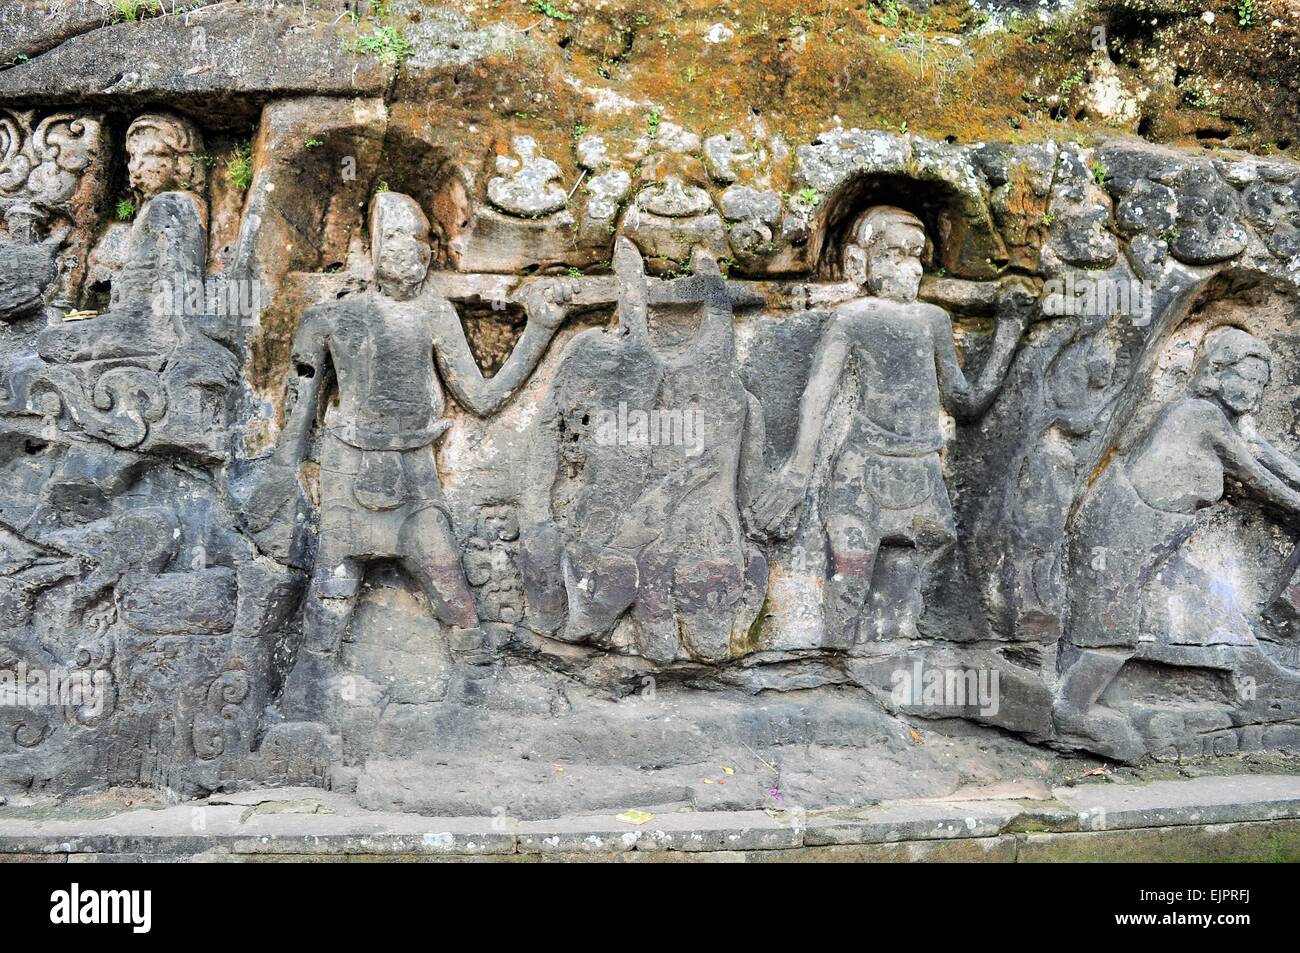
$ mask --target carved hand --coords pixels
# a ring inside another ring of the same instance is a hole
[[[258,464],[250,481],[240,509],[249,529],[256,532],[269,526],[286,503],[295,498],[299,491],[297,467],[286,464],[273,457]]]
[[[802,506],[806,494],[808,478],[787,464],[769,478],[751,506],[752,522],[757,530],[777,539],[789,538],[797,524],[797,515]]]
[[[1023,334],[1029,324],[1039,312],[1037,297],[1031,287],[1019,280],[1007,281],[1000,289],[996,306],[997,319],[999,326],[1008,325],[1017,329],[1017,337]]]
[[[547,281],[534,284],[528,287],[521,296],[529,321],[549,330],[554,330],[563,324],[568,312],[568,307],[572,297],[572,289],[566,281]]]

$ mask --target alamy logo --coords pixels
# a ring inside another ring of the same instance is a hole
[[[684,446],[687,456],[698,456],[704,449],[704,416],[701,410],[693,404],[681,408],[641,410],[628,408],[626,402],[620,402],[617,409],[601,409],[596,416],[595,439],[599,446],[639,447]]]
[[[1063,278],[1053,278],[1046,281],[1043,287],[1043,313],[1053,317],[1106,317],[1118,314],[1128,315],[1134,326],[1143,328],[1150,323],[1153,312],[1153,289],[1149,283],[1108,277],[1077,277],[1071,272]]]
[[[999,709],[999,671],[986,669],[946,668],[926,667],[922,661],[916,660],[910,669],[895,670],[891,676],[892,686],[891,697],[894,704],[899,707],[910,706],[932,708],[965,709],[976,707],[981,715],[987,717],[996,715]]]
[[[107,671],[83,669],[28,669],[25,662],[21,661],[13,669],[0,670],[0,707],[34,707],[57,706],[82,708],[89,717],[96,717],[102,713],[108,700],[107,693],[111,688],[111,676]]]
[[[50,922],[57,925],[100,924],[130,924],[136,934],[149,933],[151,928],[152,891],[148,890],[81,890],[78,883],[73,882],[68,890],[58,890],[51,894]]]

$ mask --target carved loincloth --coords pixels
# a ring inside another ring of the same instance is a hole
[[[321,555],[318,562],[332,564],[346,557],[399,557],[399,536],[406,521],[426,508],[438,509],[450,521],[451,515],[441,487],[431,445],[397,451],[361,450],[326,432],[321,442]]]
[[[939,456],[933,452],[915,456],[891,456],[847,442],[837,456],[828,495],[829,513],[835,515],[854,515],[875,531],[882,541],[915,542],[920,531],[955,538],[956,527]]]

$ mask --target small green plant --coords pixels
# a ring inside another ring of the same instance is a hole
[[[802,203],[811,207],[815,207],[820,204],[822,198],[818,190],[814,188],[803,188],[798,193],[798,198]]]
[[[648,135],[652,138],[657,137],[662,119],[662,110],[656,105],[647,117],[647,129]]]
[[[111,0],[116,20],[120,22],[137,20],[150,13],[158,13],[162,11],[161,0]]]
[[[1085,76],[1082,70],[1076,70],[1074,73],[1062,80],[1058,87],[1058,91],[1061,96],[1067,96],[1073,88],[1084,81]]]
[[[378,26],[368,35],[345,40],[344,49],[356,55],[367,54],[374,56],[382,62],[391,65],[401,63],[412,55],[413,47],[402,31],[392,26]]]
[[[375,195],[390,191],[388,183],[384,180],[380,180],[376,185],[374,191]]]
[[[588,126],[581,122],[575,122],[572,129],[572,138],[575,143],[579,141],[588,131]]]
[[[532,7],[533,12],[540,13],[549,18],[560,21],[570,21],[574,19],[574,16],[559,9],[549,0],[534,0]]]
[[[581,269],[575,266],[570,266],[567,270],[568,277],[577,278],[582,276],[582,272]]]
[[[878,17],[880,23],[888,28],[893,29],[899,25],[902,14],[899,0],[882,0],[874,5],[882,11]]]
[[[117,202],[115,208],[115,218],[119,221],[128,221],[134,218],[137,212],[137,208],[134,202],[128,199],[124,199]]]
[[[1258,13],[1255,0],[1238,0],[1236,10],[1239,26],[1243,28],[1247,28],[1253,25],[1258,18]]]
[[[1039,224],[1045,227],[1050,227],[1056,219],[1056,213],[1052,211],[1047,211],[1039,218]]]
[[[1104,186],[1108,175],[1108,171],[1102,162],[1096,161],[1091,167],[1091,169],[1095,183],[1099,186]]]
[[[25,63],[29,61],[29,56],[25,54],[18,54],[10,59],[0,64],[0,69],[6,68]]]
[[[251,142],[245,141],[236,147],[229,157],[227,164],[227,179],[232,186],[241,191],[246,191],[252,183],[252,147]]]
[[[1199,109],[1211,109],[1218,104],[1218,98],[1211,90],[1208,84],[1199,77],[1194,77],[1183,84],[1182,100],[1189,106]]]

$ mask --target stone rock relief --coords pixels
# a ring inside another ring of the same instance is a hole
[[[1299,747],[1296,406],[1299,166],[1242,155],[1208,157],[1132,142],[956,145],[878,130],[834,128],[797,145],[755,129],[708,137],[669,124],[628,148],[579,137],[576,182],[522,126],[503,149],[449,152],[434,129],[394,132],[384,102],[303,97],[268,102],[247,151],[246,192],[215,172],[203,118],[151,108],[111,117],[92,108],[0,112],[0,667],[13,703],[0,706],[0,788],[65,792],[123,783],[154,783],[184,794],[301,781],[350,789],[369,805],[469,811],[527,787],[526,762],[568,758],[607,771],[597,788],[616,802],[652,763],[673,774],[724,741],[762,752],[800,744],[893,767],[907,762],[910,725],[965,719],[1042,745],[1125,761]],[[997,686],[994,698],[898,689],[924,670]],[[57,705],[15,693],[36,672],[68,675]],[[125,187],[132,220],[112,223],[106,197]],[[483,793],[455,794],[448,776],[480,778]]]

